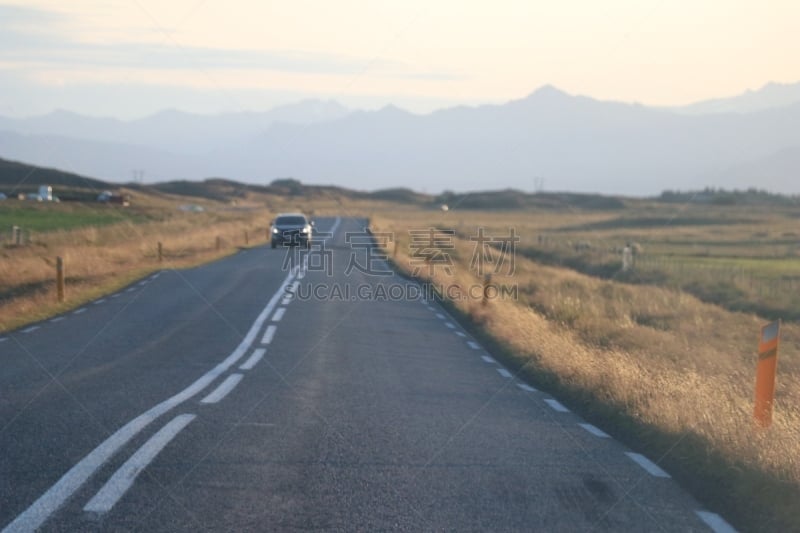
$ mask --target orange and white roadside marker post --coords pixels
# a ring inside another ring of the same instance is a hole
[[[763,428],[767,428],[771,425],[774,399],[780,327],[780,320],[762,326],[758,351],[758,359],[756,375],[754,419],[757,425]]]

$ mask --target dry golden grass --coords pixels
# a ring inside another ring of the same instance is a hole
[[[456,300],[449,303],[535,379],[568,395],[588,416],[596,415],[607,423],[634,424],[634,430],[622,434],[644,439],[655,458],[684,473],[681,477],[700,491],[713,486],[712,479],[732,486],[706,496],[744,527],[761,529],[766,514],[773,525],[800,527],[800,512],[786,498],[800,493],[800,326],[796,323],[783,324],[774,423],[769,432],[755,430],[752,420],[755,355],[760,325],[766,321],[756,316],[730,312],[676,290],[648,285],[630,285],[591,277],[568,269],[545,266],[518,256],[513,276],[495,276],[493,283],[518,286],[519,299],[497,299],[485,305],[473,300]],[[494,228],[495,234],[508,234],[508,228],[553,226],[564,221],[557,213],[544,222],[542,215],[479,213],[449,217],[432,211],[397,210],[372,219],[374,231],[390,231],[399,236],[398,247],[389,251],[399,268],[409,271],[408,229],[455,227],[460,235],[450,253],[457,265],[452,276],[437,268],[432,281],[438,285],[478,285],[482,278],[469,268],[475,245],[466,238],[479,226]],[[583,219],[603,219],[603,214],[587,214]],[[692,476],[705,476],[706,480],[693,483]]]
[[[231,253],[239,246],[245,246],[245,230],[250,244],[265,243],[270,214],[264,209],[257,210],[176,214],[165,221],[140,224],[125,223],[38,234],[30,245],[3,248],[0,253],[0,330],[7,330],[76,306],[105,292],[113,290],[151,271],[164,268],[180,268],[206,261]],[[67,301],[59,306],[55,301],[55,271],[56,257],[62,257],[65,267]],[[157,242],[162,242],[163,258],[158,262]],[[221,246],[217,249],[217,235]]]

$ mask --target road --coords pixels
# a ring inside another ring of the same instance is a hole
[[[391,273],[383,260],[369,260],[361,234],[365,221],[339,217],[317,220],[318,229],[333,233],[310,255],[258,247],[192,270],[166,270],[73,312],[0,337],[0,526],[5,531],[282,531],[286,530],[727,531],[724,519],[707,511],[656,465],[579,418],[549,394],[531,388],[499,364],[435,302],[416,297],[411,282]]]

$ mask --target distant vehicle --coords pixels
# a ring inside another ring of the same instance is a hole
[[[97,197],[96,201],[103,203],[115,204],[119,204],[126,207],[130,205],[130,196],[126,194],[116,194],[110,191],[102,191]]]
[[[272,221],[271,236],[271,248],[276,248],[278,244],[287,245],[301,245],[306,248],[310,248],[314,222],[308,220],[306,216],[301,213],[284,213],[279,215]]]
[[[39,186],[39,197],[40,201],[53,201],[53,191],[51,186],[45,185]]]
[[[0,201],[8,199],[7,198],[7,197],[4,193],[0,193]]]

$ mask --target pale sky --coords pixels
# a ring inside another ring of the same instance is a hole
[[[0,116],[29,116],[61,108],[92,115],[136,118],[167,108],[206,113],[265,109],[306,98],[334,99],[352,108],[375,108],[391,103],[419,113],[457,104],[499,103],[524,97],[543,84],[552,84],[572,94],[654,105],[681,105],[705,99],[735,95],[771,81],[789,83],[800,80],[800,2],[792,0],[664,0],[464,1],[446,0],[360,1],[356,0],[256,2],[208,0],[30,0],[18,3],[0,1]]]

